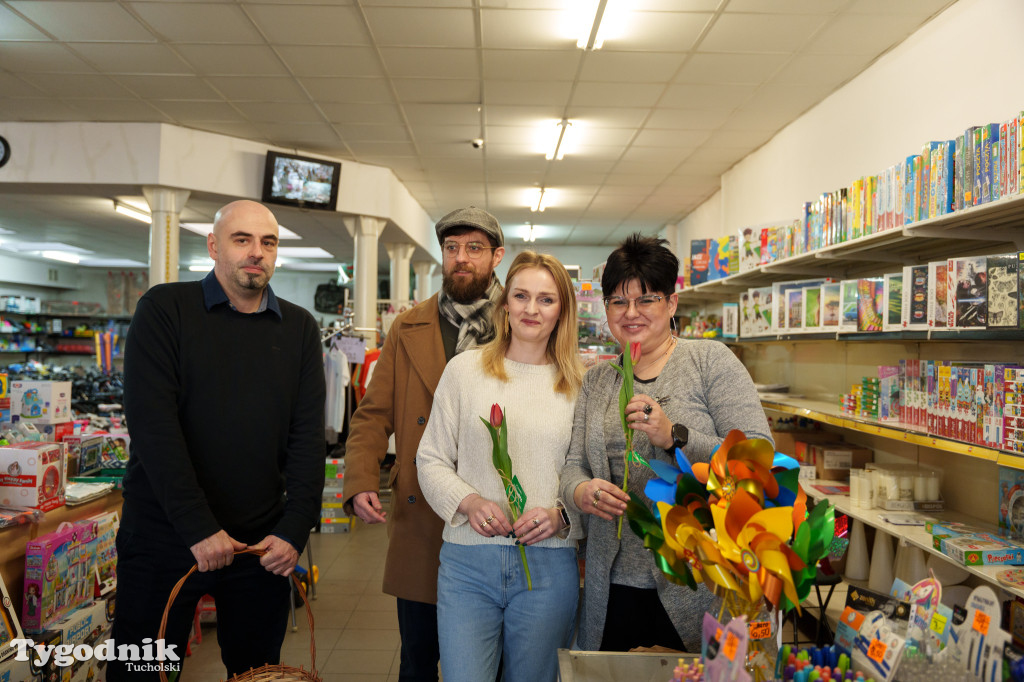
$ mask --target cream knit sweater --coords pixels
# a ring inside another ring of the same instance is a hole
[[[508,428],[508,445],[513,475],[517,476],[526,494],[526,509],[554,506],[558,495],[559,472],[564,464],[571,436],[575,400],[554,392],[555,365],[533,365],[504,360],[509,382],[502,382],[483,373],[480,350],[470,350],[455,356],[447,365],[435,392],[431,414],[417,452],[417,468],[420,485],[427,502],[445,522],[443,540],[457,544],[514,544],[514,538],[484,538],[469,526],[466,515],[456,511],[462,500],[473,493],[498,503],[511,523],[507,499],[491,459],[492,445],[488,430],[479,418],[489,419],[492,404],[498,403],[503,410]],[[574,520],[569,539],[551,537],[531,546],[542,547],[575,547],[575,538],[582,535],[581,524]]]

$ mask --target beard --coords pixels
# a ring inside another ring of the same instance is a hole
[[[490,284],[491,276],[491,271],[475,273],[472,278],[458,278],[454,277],[455,270],[443,274],[442,288],[453,301],[463,304],[468,304],[484,297]]]
[[[248,273],[238,269],[234,274],[234,278],[236,282],[241,288],[249,290],[261,290],[265,288],[269,282],[270,276],[265,270],[260,273]]]

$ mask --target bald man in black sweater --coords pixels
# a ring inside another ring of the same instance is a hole
[[[195,563],[199,569],[175,600],[164,645],[182,660],[193,613],[200,595],[213,594],[217,608],[218,638],[228,676],[278,660],[288,615],[288,579],[317,520],[324,481],[324,414],[325,386],[318,326],[308,312],[275,296],[269,285],[277,257],[278,225],[272,213],[256,201],[236,201],[219,210],[207,245],[216,267],[203,281],[153,286],[139,301],[125,344],[125,411],[131,437],[131,454],[125,479],[123,513],[118,538],[118,591],[113,636],[116,646],[156,638],[160,618],[172,586]],[[145,663],[120,661],[111,663],[107,680],[157,678]],[[233,554],[247,546],[265,551],[262,557]],[[167,661],[174,670],[182,661]]]

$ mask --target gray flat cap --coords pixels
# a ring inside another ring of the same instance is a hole
[[[503,246],[504,240],[502,229],[496,218],[488,212],[474,206],[470,206],[452,211],[440,219],[436,224],[435,229],[439,243],[443,243],[445,234],[454,228],[463,227],[480,230],[495,240],[498,246]]]

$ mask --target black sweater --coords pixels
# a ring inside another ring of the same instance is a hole
[[[318,327],[309,312],[278,298],[280,317],[272,310],[250,315],[237,312],[225,302],[206,308],[201,282],[157,285],[139,300],[125,343],[125,411],[129,429],[131,453],[125,478],[122,529],[189,547],[222,529],[238,541],[254,545],[270,533],[288,540],[301,552],[318,517],[324,480],[324,418],[325,384]]]

